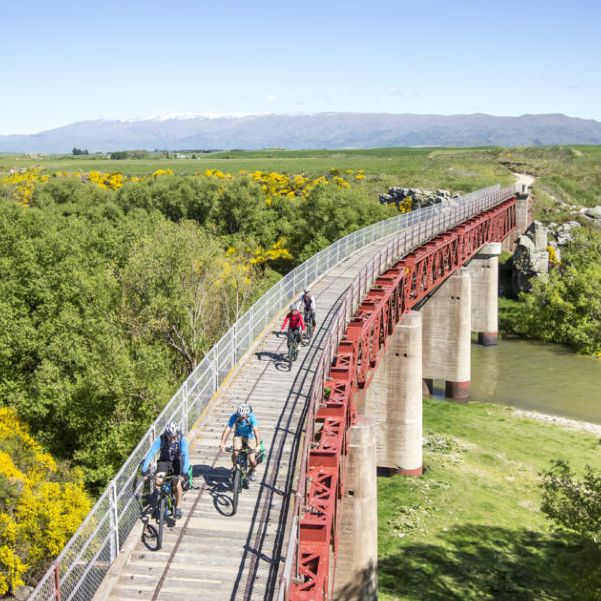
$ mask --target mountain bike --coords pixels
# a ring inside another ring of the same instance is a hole
[[[305,309],[304,314],[304,320],[306,328],[305,332],[303,336],[304,343],[307,344],[311,339],[313,333],[314,325],[313,327],[314,317],[314,312],[309,309]]]
[[[179,476],[169,473],[165,476],[163,472],[158,473],[152,474],[148,477],[154,477],[156,496],[152,514],[156,521],[158,527],[157,532],[157,539],[156,550],[161,550],[163,539],[164,525],[169,515],[174,515],[176,502],[175,497],[175,484]]]
[[[292,363],[297,359],[298,353],[299,335],[295,332],[289,329],[287,334],[288,358],[288,362],[289,372],[292,368]]]
[[[249,468],[248,457],[249,449],[245,444],[242,449],[238,452],[238,456],[235,464],[232,469],[232,490],[233,494],[232,503],[232,515],[236,514],[238,506],[239,495],[243,487],[247,489],[249,478]],[[230,452],[234,451],[233,447],[226,447],[226,451]]]

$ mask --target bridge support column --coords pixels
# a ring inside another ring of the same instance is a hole
[[[378,366],[366,391],[366,414],[374,420],[377,451],[377,461],[378,469],[388,474],[397,473],[414,476],[422,474],[422,315],[418,312],[412,311],[403,315],[390,338],[386,352]]]
[[[338,551],[334,581],[334,599],[341,601],[356,599],[371,601],[377,601],[377,532],[378,528],[377,505],[376,450],[373,421],[363,416],[358,416],[357,421],[350,429],[350,443],[348,457],[346,486],[342,502],[338,541]]]
[[[447,279],[421,309],[423,320],[423,377],[427,380],[445,379],[446,396],[455,399],[468,399],[470,394],[471,340],[471,287],[470,274],[468,268],[461,268]]]
[[[530,224],[529,213],[529,205],[530,195],[525,185],[522,184],[521,191],[516,194],[516,203],[515,207],[516,215],[516,226],[506,240],[510,242],[509,247],[504,245],[503,249],[513,252],[518,238],[525,233]]]
[[[501,250],[501,243],[489,243],[484,246],[467,265],[471,278],[472,318],[471,330],[478,333],[478,344],[485,346],[493,346],[497,344],[498,320],[498,260]]]

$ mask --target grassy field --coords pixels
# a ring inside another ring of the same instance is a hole
[[[392,185],[432,189],[441,188],[466,192],[496,183],[508,184],[513,181],[510,170],[496,160],[497,149],[426,149],[383,148],[383,149],[331,151],[326,150],[300,151],[267,150],[263,151],[235,151],[198,154],[196,159],[166,159],[158,155],[151,159],[129,160],[114,160],[93,156],[50,155],[34,159],[21,155],[0,155],[0,173],[13,169],[38,167],[52,171],[63,171],[70,172],[96,170],[106,172],[120,172],[127,175],[147,175],[158,169],[171,169],[177,174],[188,175],[201,174],[208,169],[216,169],[230,173],[259,170],[295,174],[302,173],[310,177],[318,176],[333,170],[363,170],[366,176],[364,183],[370,190],[382,192]]]
[[[557,600],[592,601],[601,599],[601,552],[592,548],[576,535],[553,532],[540,510],[539,473],[548,468],[551,460],[560,458],[569,461],[579,472],[587,462],[601,470],[601,448],[595,436],[514,416],[510,409],[477,403],[461,404],[427,400],[424,406],[424,422],[427,434],[424,452],[425,474],[421,479],[381,478],[378,483],[379,539],[379,583],[381,600],[442,601],[490,600],[523,601]]]
[[[94,170],[111,173],[116,172],[137,176],[149,175],[158,169],[172,169],[176,174],[187,175],[202,174],[209,168],[231,173],[260,170],[315,177],[336,170],[362,170],[366,176],[364,185],[370,193],[384,192],[390,186],[419,187],[428,189],[443,188],[454,191],[467,192],[495,183],[508,184],[513,182],[512,172],[527,172],[537,177],[534,187],[535,204],[534,211],[535,217],[544,221],[563,221],[571,218],[570,211],[560,203],[582,206],[593,206],[601,204],[601,146],[550,146],[523,148],[388,148],[361,150],[322,150],[288,151],[275,149],[256,151],[228,151],[208,153],[197,153],[195,159],[164,158],[161,153],[149,153],[150,159],[109,160],[106,155],[46,155],[36,158],[12,154],[0,154],[0,174],[11,169],[39,167],[51,171],[77,172]]]

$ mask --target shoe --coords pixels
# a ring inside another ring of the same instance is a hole
[[[256,480],[256,475],[254,470],[250,472],[249,471],[248,478],[251,482],[255,482]]]
[[[182,512],[181,508],[176,508],[174,512],[174,516],[176,520],[181,518],[182,516]]]
[[[245,479],[243,483],[243,487],[244,489],[248,489],[249,487],[249,480],[247,479]]]

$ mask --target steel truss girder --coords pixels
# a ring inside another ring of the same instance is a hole
[[[319,601],[331,599],[333,567],[331,557],[335,560],[338,545],[337,524],[345,477],[349,429],[355,418],[353,395],[357,390],[368,385],[387,345],[387,341],[400,317],[418,304],[454,272],[465,264],[488,242],[501,242],[516,225],[515,197],[439,235],[413,251],[377,278],[348,325],[344,338],[339,345],[331,368],[324,385],[324,396],[316,415],[306,474],[308,484],[304,501],[304,512],[300,519],[297,558],[299,578],[290,585],[288,596],[289,601]]]

